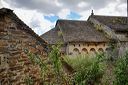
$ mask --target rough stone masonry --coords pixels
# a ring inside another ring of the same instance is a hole
[[[25,24],[14,14],[12,10],[4,8],[3,8],[1,9],[0,10],[0,85],[23,85],[25,84],[24,80],[26,76],[31,76],[34,80],[36,83],[36,85],[38,85],[39,82],[40,84],[40,68],[37,66],[33,66],[28,58],[26,53],[25,52],[26,49],[30,51],[32,53],[41,55],[42,58],[45,59],[47,55],[47,43],[36,34],[35,35],[34,31]]]

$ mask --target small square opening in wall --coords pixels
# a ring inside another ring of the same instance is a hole
[[[7,60],[6,56],[0,56],[0,65],[4,64],[8,61]]]
[[[97,44],[94,45],[97,46]]]
[[[89,47],[89,44],[86,45]]]
[[[105,43],[103,45],[105,48]]]

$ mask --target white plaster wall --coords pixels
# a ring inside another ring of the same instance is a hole
[[[67,54],[70,54],[68,55],[74,54],[74,51],[73,51],[76,47],[78,49],[80,54],[82,54],[82,49],[85,48],[87,49],[88,53],[90,53],[90,49],[93,48],[97,51],[95,52],[98,52],[98,49],[101,48],[105,51],[107,50],[105,49],[109,46],[108,45],[107,43],[97,43],[99,44],[95,43],[71,43],[67,45]],[[96,44],[98,45],[95,45]],[[75,45],[75,46],[74,47],[74,45]],[[80,46],[79,47],[79,45],[80,45]],[[88,47],[88,45],[89,45],[89,46]]]

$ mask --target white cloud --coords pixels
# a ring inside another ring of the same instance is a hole
[[[18,8],[14,9],[14,11],[21,20],[22,20],[27,24],[29,24],[31,20],[35,15],[37,12],[34,10],[29,10],[17,9]]]
[[[104,7],[108,4],[111,3],[116,2],[116,0],[51,0],[53,1],[49,0],[3,0],[6,2],[12,6],[12,7],[26,9],[33,10],[33,9],[43,13],[45,14],[49,14],[53,13],[54,14],[58,14],[61,10],[65,8],[76,12],[82,12],[82,11],[90,9],[92,7],[96,9],[100,9]]]
[[[66,19],[68,17],[66,16],[70,14],[70,10],[68,9],[62,9],[58,14],[59,17],[63,19]]]
[[[5,0],[3,1],[9,4],[14,8],[19,8],[31,10],[36,10],[43,13],[44,14],[48,14],[55,13],[53,14],[58,13],[56,12],[61,10],[61,8],[62,4],[57,1],[59,0],[51,0],[53,1],[49,0]]]
[[[125,4],[121,4],[121,6],[119,1],[116,2],[112,3],[111,3],[106,6],[106,7],[99,10],[96,10],[96,14],[101,15],[106,15],[119,16],[125,16],[126,14],[126,9],[125,9],[127,5]],[[120,12],[119,10],[120,8]],[[123,7],[123,8],[122,9],[122,7]]]
[[[28,9],[24,10],[26,9],[16,8],[11,8],[11,6],[5,2],[2,1],[2,3],[4,6],[5,7],[13,9],[17,16],[23,21],[30,27],[33,29],[31,30],[33,30],[38,34],[40,35],[46,32],[52,28],[52,26],[53,28],[55,23],[51,23],[51,22],[45,19],[44,20],[44,16],[43,13],[41,13],[35,10],[26,10]],[[33,25],[30,23],[35,21],[39,21],[34,23],[33,24]],[[38,23],[38,26],[35,27],[35,25],[37,25]]]
[[[0,0],[1,6],[1,7],[5,7],[9,8],[9,4],[8,4],[2,0]]]
[[[82,16],[80,19],[81,20],[86,20],[89,16],[91,14],[91,10],[94,9],[94,14],[101,15],[119,15],[123,16],[126,15],[126,0],[92,0],[58,0],[24,0],[0,0],[5,8],[6,7],[13,9],[16,14],[22,20],[35,31],[39,35],[49,30],[54,27],[55,23],[55,22],[53,23],[48,20],[47,21],[44,17],[44,15],[51,16],[53,15],[58,16],[63,19],[67,19],[67,15],[69,15],[71,11],[75,12]],[[2,6],[1,4],[0,2],[0,6]]]
[[[0,1],[0,8],[4,7],[2,5],[2,4],[1,0]]]
[[[16,10],[15,13],[28,25],[38,34],[41,35],[41,34],[46,32],[51,29],[52,25],[53,27],[55,23],[51,23],[51,22],[45,19],[44,20],[44,15],[43,14],[36,11],[25,10],[23,13],[21,10]],[[37,22],[33,23],[33,25],[30,23],[35,21]],[[36,25],[38,26],[35,26]]]
[[[91,14],[91,10],[87,10],[89,11],[84,11],[79,14],[82,16],[79,20],[87,20],[88,18]]]
[[[126,12],[127,8],[127,4],[125,3],[123,4],[116,5],[118,6],[116,7],[119,13],[119,15],[125,16],[124,15],[126,16],[127,14],[127,10]]]
[[[83,1],[79,3],[78,2],[78,7],[81,8],[87,7],[89,5],[85,2]]]
[[[55,0],[55,4],[59,7],[60,7],[64,6],[62,4],[57,1],[59,0]]]

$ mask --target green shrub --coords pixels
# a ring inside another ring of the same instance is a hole
[[[74,75],[74,82],[81,85],[86,85],[90,84],[92,85],[97,84],[101,82],[101,79],[103,75],[104,71],[103,65],[102,58],[103,55],[99,54],[97,54],[93,56],[85,55],[81,55],[74,58],[66,57],[65,59],[69,64],[70,65],[76,70],[75,74]]]
[[[60,46],[58,45],[56,46],[52,46],[52,50],[49,54],[49,58],[53,65],[55,73],[59,76],[61,71],[61,67],[62,67],[60,59],[61,55],[60,54]]]
[[[53,68],[54,73],[53,71],[54,74],[55,72],[56,80],[57,84],[60,85],[60,84],[63,85],[63,84],[66,85],[72,85],[72,80],[71,79],[65,72],[62,65],[62,60],[61,56],[60,49],[61,44],[56,45],[52,46],[52,49],[50,53],[49,54],[49,59],[52,64]]]
[[[34,85],[34,82],[32,78],[28,76],[27,77],[26,76],[24,80],[26,85]]]
[[[62,84],[66,85],[70,85],[71,81],[70,83],[70,79],[66,73],[65,74],[62,68],[61,58],[60,49],[60,45],[54,45],[53,47],[52,45],[52,50],[50,52],[46,61],[42,60],[41,56],[33,54],[34,53],[28,52],[27,53],[28,57],[32,63],[34,65],[38,65],[40,67],[41,71],[41,75],[43,84],[46,85],[44,84],[48,85],[46,84],[50,85],[53,84],[58,85]],[[53,77],[48,79],[50,79],[50,81],[46,82],[48,78],[50,76],[51,76]],[[48,64],[49,62],[49,66]]]
[[[128,52],[126,52],[126,54],[118,59],[116,63],[115,72],[115,80],[114,84],[117,85],[128,85]]]

